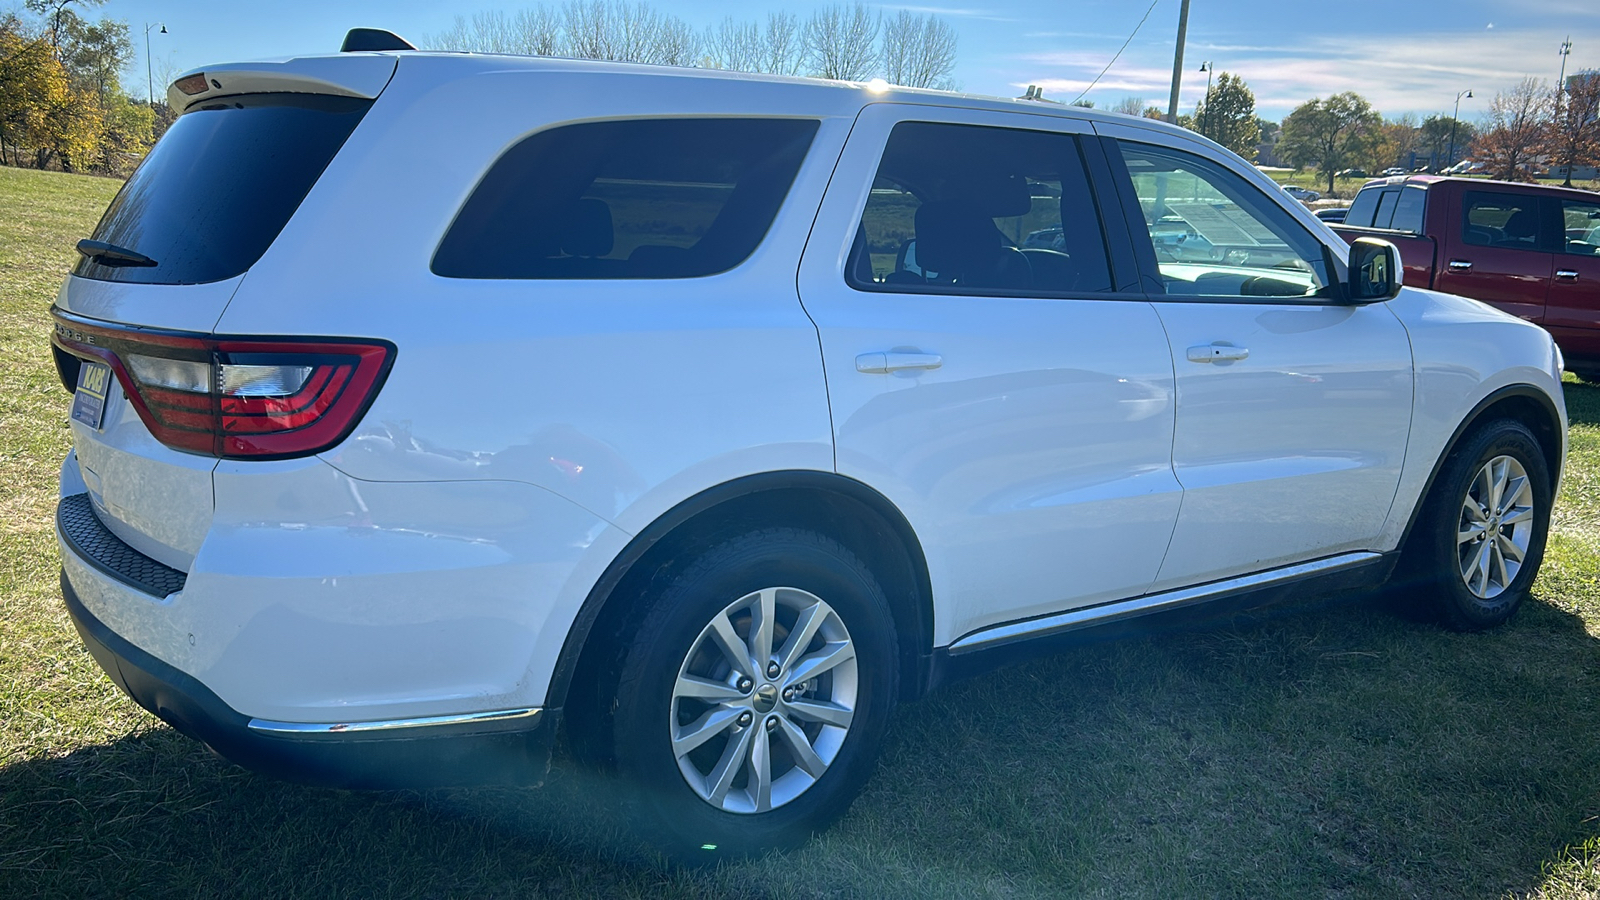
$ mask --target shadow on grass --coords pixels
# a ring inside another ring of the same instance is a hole
[[[1600,387],[1586,382],[1575,382],[1569,381],[1562,384],[1570,423],[1574,425],[1586,425],[1591,426],[1600,425]]]
[[[228,766],[164,727],[55,758],[0,767],[0,893],[18,896],[1117,896],[1493,896],[1536,886],[1543,862],[1596,832],[1600,719],[1600,649],[1577,617],[1532,601],[1510,626],[1485,635],[1458,635],[1394,617],[1368,599],[1333,607],[1293,608],[1079,649],[960,682],[898,712],[881,768],[846,819],[801,851],[707,871],[681,872],[628,849],[601,799],[610,788],[598,777],[559,766],[544,789],[365,794],[318,790],[267,780]]]

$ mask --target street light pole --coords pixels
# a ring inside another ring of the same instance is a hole
[[[1560,46],[1558,52],[1561,57],[1561,67],[1556,86],[1555,99],[1556,103],[1555,118],[1558,127],[1564,127],[1561,123],[1562,108],[1561,103],[1564,90],[1565,66],[1572,47],[1572,43],[1569,36]],[[1571,172],[1573,161],[1569,155],[1565,167],[1565,176],[1564,187],[1571,187]]]
[[[1447,155],[1447,167],[1453,166],[1455,162],[1453,158],[1454,154],[1456,132],[1459,114],[1459,107],[1462,97],[1472,98],[1473,92],[1469,89],[1456,94],[1454,112],[1452,118],[1452,127],[1449,148]]]
[[[163,23],[145,23],[144,28],[144,33],[146,45],[147,79],[147,101],[151,108],[155,108],[153,96],[153,83],[150,50],[150,32],[152,28],[160,26],[160,34],[168,33]]]
[[[1200,127],[1200,133],[1210,138],[1209,126],[1212,110],[1211,98],[1210,96],[1214,67],[1211,61],[1204,61],[1198,70],[1207,73],[1207,86],[1203,101],[1205,105],[1204,114],[1204,121],[1197,123]]]
[[[1186,39],[1187,22],[1191,0],[1181,0],[1180,17],[1176,41],[1172,81],[1167,119],[1169,123],[1176,124]]]

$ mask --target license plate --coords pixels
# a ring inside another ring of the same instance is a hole
[[[110,368],[103,364],[84,361],[80,365],[78,382],[71,411],[71,419],[82,423],[97,430],[101,427],[110,381]]]

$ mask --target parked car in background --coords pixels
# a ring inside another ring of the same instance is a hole
[[[1291,197],[1304,203],[1308,203],[1320,199],[1321,195],[1319,192],[1293,185],[1284,185],[1283,190]]]
[[[1319,209],[1314,211],[1314,215],[1319,219],[1325,222],[1332,223],[1344,222],[1348,211],[1348,207],[1331,207],[1329,208]]]
[[[1336,177],[1364,178],[1368,177],[1368,173],[1364,170],[1359,168],[1350,168],[1336,172]]]
[[[1395,166],[1383,170],[1380,174],[1385,177],[1394,176],[1401,176],[1409,174],[1406,169],[1402,167]]]
[[[111,203],[56,297],[52,342],[74,446],[62,463],[56,521],[65,609],[111,680],[150,712],[241,765],[342,788],[539,782],[558,744],[617,786],[615,819],[681,859],[706,860],[797,844],[842,814],[872,775],[896,705],[1061,635],[1181,608],[1372,588],[1395,575],[1453,629],[1487,629],[1513,616],[1540,566],[1567,433],[1557,351],[1545,331],[1466,299],[1402,286],[1395,246],[1368,236],[1346,246],[1244,160],[1179,127],[1094,110],[861,84],[566,59],[416,52],[392,34],[355,31],[343,55],[209,66],[178,78],[165,97],[179,116]],[[1056,722],[1015,740],[1054,740]]]
[[[1417,176],[1367,184],[1355,197],[1344,222],[1335,230],[1348,240],[1377,235],[1398,245],[1405,264],[1405,283],[1475,298],[1548,329],[1561,347],[1568,368],[1587,380],[1600,382],[1600,229],[1600,193],[1546,186],[1441,176]]]

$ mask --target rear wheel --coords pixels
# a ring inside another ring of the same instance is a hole
[[[1537,438],[1520,422],[1503,419],[1485,423],[1461,442],[1443,467],[1428,498],[1417,562],[1427,582],[1434,612],[1446,625],[1459,630],[1480,630],[1498,625],[1509,619],[1526,595],[1541,562],[1547,538],[1553,494],[1545,458]]]
[[[888,603],[871,572],[850,551],[824,535],[792,529],[773,529],[740,536],[712,549],[670,581],[653,601],[626,653],[617,694],[613,732],[619,769],[637,784],[630,817],[648,839],[677,857],[697,862],[797,844],[844,813],[872,769],[894,699],[897,680],[897,642]]]

